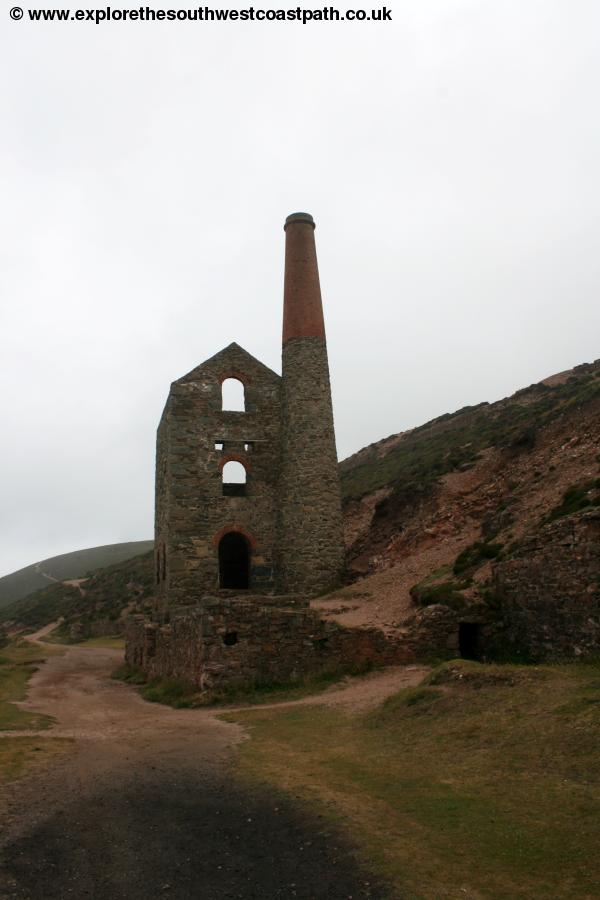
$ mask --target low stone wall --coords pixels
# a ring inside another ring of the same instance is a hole
[[[413,619],[406,622],[407,640],[416,659],[422,660],[431,659],[440,659],[458,657],[461,653],[459,636],[461,623],[470,623],[478,626],[480,631],[477,646],[473,648],[475,658],[486,659],[486,649],[491,628],[489,611],[481,604],[474,604],[459,611],[442,604],[433,604],[417,610]]]
[[[278,683],[299,680],[308,675],[412,662],[415,657],[405,641],[389,638],[378,629],[350,629],[321,619],[316,611],[306,608],[279,608],[275,606],[260,606],[246,598],[209,600],[196,607],[173,613],[169,625],[161,625],[140,617],[130,620],[126,633],[126,662],[141,669],[151,678],[175,677],[188,681],[205,690],[231,685],[247,685],[255,683]]]
[[[576,658],[600,654],[600,510],[593,510],[559,519],[545,526],[521,544],[514,554],[494,567],[494,590],[499,603],[505,633],[509,642],[534,658]]]

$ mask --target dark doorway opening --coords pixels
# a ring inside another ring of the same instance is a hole
[[[460,656],[465,659],[480,660],[480,625],[477,623],[461,622],[459,625],[459,646]]]
[[[247,589],[249,585],[250,553],[248,543],[245,537],[237,532],[229,532],[223,536],[219,544],[219,560],[220,588],[225,589]]]

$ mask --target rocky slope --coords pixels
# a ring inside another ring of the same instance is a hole
[[[410,588],[441,570],[442,577],[463,550],[476,542],[501,544],[503,554],[543,527],[551,512],[561,506],[566,491],[577,495],[583,507],[597,502],[593,484],[600,475],[600,360],[551,377],[498,402],[464,409],[374,444],[341,463],[349,578],[352,583],[335,593],[312,604],[347,625],[375,625],[391,631],[400,630],[416,609]],[[473,574],[476,582],[485,583],[493,563],[484,560]]]

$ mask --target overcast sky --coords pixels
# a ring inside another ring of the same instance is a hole
[[[0,357],[2,396],[0,575],[59,552],[153,536],[154,433],[171,382],[233,340],[279,372],[285,215],[300,209],[314,214],[329,346],[339,458],[367,444],[468,404],[498,399],[541,378],[600,356],[600,116],[600,3],[592,0],[407,0],[393,3],[392,23],[113,23],[37,23],[10,20],[6,1],[0,19],[2,87],[0,105]]]

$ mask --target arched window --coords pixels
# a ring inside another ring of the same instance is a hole
[[[222,476],[222,492],[224,496],[245,496],[246,492],[246,470],[243,464],[234,460],[230,460],[223,465]]]
[[[233,411],[245,411],[245,392],[243,383],[239,380],[235,378],[226,378],[222,384],[222,410]]]

